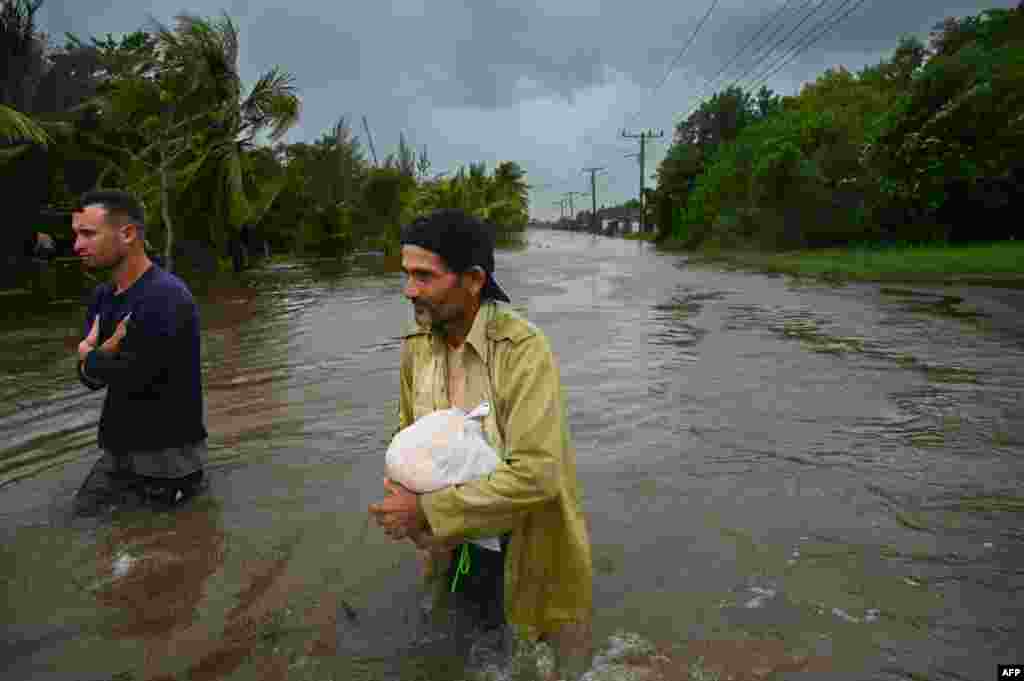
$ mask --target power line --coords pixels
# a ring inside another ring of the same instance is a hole
[[[790,30],[785,36],[777,41],[766,51],[762,51],[766,57],[771,54],[791,37],[809,18],[822,9],[830,0],[820,0],[820,2],[804,15],[802,19],[794,26]],[[735,85],[746,77],[750,72],[759,68],[763,63],[755,59],[755,63],[753,67],[731,83],[729,87]]]
[[[720,0],[713,0],[713,1],[685,45],[680,50],[674,58],[665,74],[662,78],[658,85],[653,88],[649,95],[649,98],[654,96],[657,92],[665,83],[668,79],[680,60],[692,45],[696,37],[711,14],[720,2]],[[630,117],[634,119],[641,113],[638,111],[633,113]]]
[[[762,77],[750,87],[755,87],[765,82],[791,63],[804,52],[815,44],[835,27],[867,1],[865,0],[858,0],[853,6],[848,9],[843,15],[833,19],[824,29],[815,34],[810,42],[806,41],[807,36],[816,28],[823,24],[819,24],[808,32],[797,46],[799,48],[797,52],[793,52],[787,53],[786,57],[792,56],[783,63],[774,68],[766,75],[760,76]],[[834,17],[843,7],[839,7],[833,14]],[[848,4],[854,0],[845,0],[843,6]]]
[[[662,80],[652,91],[652,95],[656,93],[665,83],[680,60],[692,45],[699,32],[715,8],[719,3],[720,0],[714,0],[703,17],[691,36],[689,40],[676,56]]]
[[[809,35],[835,17],[846,6],[853,0],[838,0],[837,5],[831,10],[830,14],[810,27],[789,45],[775,52],[770,58],[766,57],[758,66],[750,70],[748,74],[754,71],[755,75],[746,77],[747,83],[746,88],[750,89],[753,83],[793,53],[794,48],[798,48]]]
[[[771,25],[774,21],[794,0],[786,0],[767,21],[762,24],[760,29],[751,37],[749,41],[728,60],[726,64],[721,67],[718,72],[709,79],[706,80],[698,99],[702,99],[709,89],[721,76],[725,74],[738,57],[754,44],[761,33]],[[770,36],[765,39],[765,43],[771,40],[785,24],[781,24]],[[807,4],[812,0],[806,0],[805,4]]]
[[[596,173],[606,169],[603,167],[590,167],[582,169],[582,172],[591,172],[592,208],[591,220],[592,230],[596,232],[597,228],[596,190]]]
[[[786,22],[782,23],[767,37],[758,50],[750,59],[741,75],[734,80],[733,84],[743,79],[753,70],[758,68],[763,62],[777,47],[785,42],[804,22],[824,5],[829,0],[822,0],[817,7],[812,7],[795,26],[791,27],[789,33],[777,40],[773,40],[786,26]],[[797,16],[811,6],[813,0],[804,0],[801,6],[795,9],[793,15]]]
[[[830,0],[822,0],[809,11],[780,39],[764,49],[785,26],[785,22],[781,23],[764,41],[746,70],[729,84],[730,88],[747,79],[749,84],[745,88],[749,90],[762,84],[790,64],[804,52],[815,44],[864,4],[867,0],[859,0],[851,7],[846,7],[855,0],[840,0],[825,17],[813,25],[786,47],[782,47],[813,15],[821,11]],[[722,75],[728,72],[731,65],[756,42],[758,37],[779,17],[794,0],[786,0],[759,29],[744,46],[731,57],[712,78],[707,80],[700,96]],[[717,4],[716,0],[707,11],[687,43],[676,56],[665,75],[651,93],[652,96],[665,84],[680,60],[686,53]],[[591,179],[595,218],[596,220],[596,186],[593,171]],[[813,0],[806,0],[794,14],[798,15],[810,5]],[[777,54],[767,66],[761,56],[767,57],[773,53]],[[684,119],[700,106],[700,101],[685,114]],[[761,73],[748,78],[754,72]],[[632,117],[636,117],[640,112],[635,112]]]
[[[759,69],[761,65],[757,60],[762,54],[767,55],[771,53],[788,40],[807,20],[821,9],[830,0],[820,0],[817,5],[813,8],[794,26],[790,30],[784,37],[774,43],[766,51],[763,47],[754,58],[754,65],[730,83],[724,90],[728,90],[746,78],[750,73]],[[700,106],[701,102],[698,102],[683,115],[682,120],[686,119]],[[805,6],[810,2],[805,2]]]
[[[767,46],[771,44],[774,39],[787,25],[787,19],[782,19],[777,27],[767,35],[747,62],[745,67],[740,67],[740,71],[748,69],[741,74],[740,78],[744,77],[759,63],[759,59],[765,52]],[[683,120],[697,109],[709,93],[714,91],[719,84],[720,78],[728,73],[728,69],[723,69],[710,81],[706,82],[704,87],[693,106],[688,105],[687,113],[683,116]],[[788,0],[761,29],[767,28],[775,18],[781,16],[792,0]],[[814,0],[803,0],[802,5],[793,11],[794,17],[809,6]],[[755,36],[743,49],[754,45],[756,38]],[[691,103],[695,100],[691,98]]]

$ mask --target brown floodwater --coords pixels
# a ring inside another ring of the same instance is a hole
[[[858,679],[991,679],[997,664],[1024,660],[1024,320],[1024,292],[992,288],[828,283],[691,266],[683,256],[658,254],[648,244],[563,232],[529,231],[527,247],[498,253],[498,277],[521,310],[548,334],[560,362],[593,546],[597,659],[591,678],[687,678],[691,661],[735,679],[783,678],[788,672],[834,672]],[[173,513],[129,507],[97,519],[73,519],[70,499],[97,455],[95,439],[102,398],[79,385],[73,366],[90,282],[73,263],[56,263],[17,290],[0,292],[0,576],[0,678],[21,680],[456,679],[470,676],[441,634],[424,633],[415,553],[366,524],[366,506],[382,494],[383,455],[396,422],[400,329],[412,318],[394,262],[371,255],[280,263],[193,286],[203,320],[203,368],[211,461],[209,490]],[[487,672],[507,679],[544,675],[542,649],[520,669]]]

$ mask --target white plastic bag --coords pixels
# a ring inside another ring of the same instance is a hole
[[[426,493],[452,485],[463,483],[486,476],[498,466],[500,458],[484,437],[481,422],[490,412],[490,403],[486,401],[470,412],[455,408],[436,411],[421,418],[395,435],[386,453],[386,476],[415,493]],[[500,543],[496,536],[472,541],[482,547],[496,551],[500,550]]]

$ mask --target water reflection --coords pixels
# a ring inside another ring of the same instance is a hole
[[[518,306],[549,335],[562,371],[594,545],[600,679],[650,674],[686,679],[691,662],[745,679],[796,669],[846,671],[860,678],[979,677],[990,672],[987,662],[1017,651],[1022,610],[1012,598],[1024,584],[1019,482],[1024,443],[1021,294],[908,287],[895,292],[855,283],[841,287],[689,267],[639,244],[582,235],[536,233],[528,250],[498,253],[498,275]],[[395,424],[399,331],[411,316],[394,263],[365,257],[273,265],[194,287],[201,310],[212,485],[209,496],[170,521],[147,513],[119,514],[98,529],[63,525],[38,509],[66,501],[92,461],[101,396],[77,386],[71,360],[84,313],[79,302],[28,306],[24,294],[4,298],[27,313],[4,324],[0,338],[0,476],[8,614],[17,670],[50,668],[70,679],[103,678],[129,670],[138,678],[464,678],[446,638],[416,647],[419,596],[411,550],[371,531],[361,540],[366,504],[379,495],[383,452]],[[57,300],[78,301],[86,283],[58,280]],[[87,592],[62,591],[67,574],[86,575]],[[527,664],[534,679],[545,656],[541,648]],[[76,631],[97,634],[76,647]]]
[[[97,569],[100,585],[95,592],[97,601],[112,612],[107,621],[109,635],[116,639],[139,639],[145,647],[143,672],[146,678],[175,673],[174,667],[194,656],[214,638],[204,625],[196,623],[199,606],[204,597],[207,582],[223,565],[225,546],[225,535],[219,524],[219,511],[215,503],[200,501],[175,513],[132,515],[131,519],[115,525],[99,544]]]

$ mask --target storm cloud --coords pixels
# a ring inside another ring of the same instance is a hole
[[[709,93],[743,76],[747,84],[821,20],[858,3],[830,0],[720,0],[688,49],[680,55],[713,1],[627,3],[609,0],[539,0],[519,2],[500,0],[382,0],[364,3],[305,0],[287,4],[253,0],[48,0],[39,12],[40,26],[60,44],[65,31],[84,36],[122,33],[146,27],[150,16],[168,25],[182,11],[212,17],[226,11],[240,28],[240,68],[247,83],[275,65],[293,74],[304,106],[301,122],[286,138],[290,141],[315,139],[346,113],[362,137],[360,116],[367,115],[380,156],[395,148],[400,131],[415,145],[426,145],[435,172],[453,169],[459,162],[517,160],[529,173],[532,215],[543,218],[559,214],[553,203],[566,191],[589,191],[589,176],[580,171],[584,166],[605,166],[598,180],[598,204],[613,204],[637,195],[639,176],[637,162],[624,154],[638,151],[637,142],[619,137],[622,127],[664,129],[666,135],[648,147],[647,174],[652,175],[669,142],[674,123],[697,102],[702,90]],[[866,2],[765,83],[778,93],[792,94],[826,68],[842,65],[855,70],[888,56],[902,34],[924,37],[942,18],[1013,6],[1017,1],[941,0],[902,0],[898,2]],[[785,9],[710,90],[707,82],[785,4]],[[778,27],[773,44],[806,16],[805,24],[771,54],[766,39]],[[679,61],[666,80],[670,64]]]

